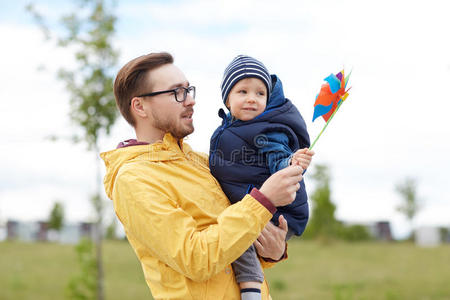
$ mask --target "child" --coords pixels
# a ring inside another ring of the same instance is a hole
[[[241,55],[235,58],[225,70],[221,86],[223,103],[231,111],[228,115],[221,108],[218,115],[223,119],[222,125],[216,129],[211,138],[210,149],[210,166],[211,172],[219,182],[223,190],[233,204],[237,202],[254,187],[260,188],[263,182],[272,174],[292,164],[298,164],[305,170],[309,165],[314,152],[309,150],[310,142],[305,123],[302,117],[294,105],[284,97],[281,81],[276,75],[271,75],[263,64],[252,57]],[[264,278],[253,244],[244,254],[233,263],[233,267],[237,282],[241,285],[241,299],[261,299],[260,292],[260,286]],[[294,234],[298,236],[302,234],[308,221],[309,213],[304,180],[302,180],[294,202],[284,207],[278,207],[271,222],[278,225],[279,216],[283,215],[288,224],[287,240]]]

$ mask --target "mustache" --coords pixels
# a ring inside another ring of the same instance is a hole
[[[194,109],[192,108],[190,108],[186,110],[182,113],[182,117],[183,116],[189,115],[194,113]]]

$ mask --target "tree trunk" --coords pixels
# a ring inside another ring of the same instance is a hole
[[[102,259],[102,228],[101,223],[97,223],[96,228],[97,228],[96,233],[96,238],[95,243],[96,247],[96,251],[97,273],[97,299],[99,300],[103,300],[104,298],[104,288],[103,284],[104,280],[103,266]]]
[[[102,255],[102,242],[103,238],[102,225],[103,207],[101,194],[102,186],[100,166],[100,162],[99,151],[98,145],[95,145],[96,165],[97,169],[96,171],[97,199],[98,203],[95,206],[97,216],[95,240],[96,251],[97,273],[97,300],[104,300],[104,277]]]

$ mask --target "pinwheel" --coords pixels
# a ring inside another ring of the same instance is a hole
[[[321,89],[315,100],[314,109],[313,121],[319,117],[322,116],[326,123],[321,131],[312,144],[309,149],[311,150],[330,122],[342,104],[348,96],[348,92],[350,88],[346,90],[347,85],[351,72],[346,78],[344,75],[344,70],[335,75],[331,74],[323,80],[327,82],[322,85]]]

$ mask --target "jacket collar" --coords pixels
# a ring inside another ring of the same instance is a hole
[[[105,189],[109,197],[111,197],[115,179],[121,166],[131,161],[143,160],[155,162],[162,162],[182,159],[189,155],[192,150],[188,144],[184,144],[183,140],[179,141],[169,133],[164,136],[162,141],[158,141],[152,144],[136,142],[127,142],[124,147],[101,153],[100,156],[104,161],[106,169],[106,173],[104,179]]]

